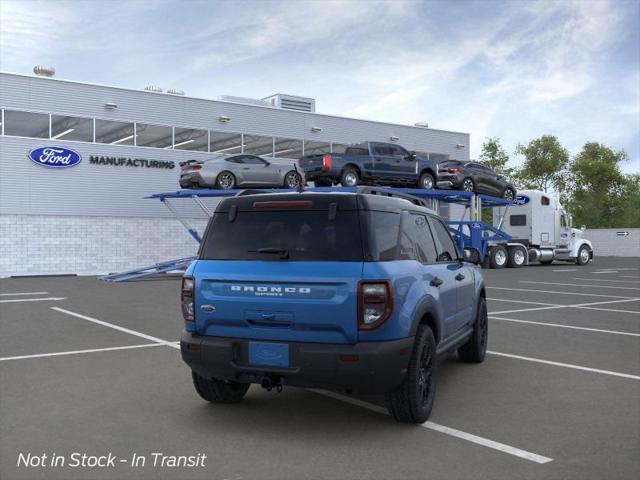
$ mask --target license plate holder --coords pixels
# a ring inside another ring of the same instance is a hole
[[[248,342],[248,356],[249,364],[259,366],[289,367],[289,345],[285,343],[257,342]]]

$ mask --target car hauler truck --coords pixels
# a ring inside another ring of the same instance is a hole
[[[549,264],[555,261],[573,262],[579,265],[586,265],[593,257],[593,248],[591,242],[584,237],[585,227],[578,229],[572,228],[570,216],[555,198],[541,191],[527,190],[519,191],[513,205],[506,207],[493,207],[493,226],[511,236],[510,241],[491,243],[488,248],[488,262],[492,268],[519,267],[534,262]]]

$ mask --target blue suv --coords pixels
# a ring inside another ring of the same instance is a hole
[[[191,369],[195,390],[207,401],[229,403],[240,401],[252,383],[279,390],[285,385],[336,390],[348,393],[385,394],[388,412],[399,421],[422,423],[428,419],[434,400],[437,359],[457,349],[459,357],[466,362],[483,362],[487,344],[487,315],[484,286],[477,250],[465,250],[462,256],[443,221],[418,198],[392,193],[389,189],[361,188],[358,192],[247,193],[221,200],[207,227],[197,259],[186,272],[182,284],[182,310],[186,325],[181,340],[181,355]]]

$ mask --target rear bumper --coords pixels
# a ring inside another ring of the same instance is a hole
[[[322,388],[371,394],[384,393],[397,387],[403,380],[406,374],[414,338],[380,342],[362,342],[354,345],[344,344],[289,343],[289,367],[267,367],[248,365],[248,339],[201,336],[184,331],[181,340],[181,351],[183,360],[199,375],[210,378],[247,383],[260,383],[264,377],[279,378],[284,385],[313,388]]]
[[[315,168],[307,170],[303,169],[306,181],[313,181],[318,178],[331,179],[337,179],[340,175],[340,171],[333,169],[325,169],[321,167],[319,168]]]
[[[188,173],[180,175],[179,185],[180,183],[181,188],[190,188],[196,186],[206,186],[207,183],[199,172],[191,172],[193,173]]]
[[[461,185],[463,179],[454,174],[445,174],[439,173],[436,186],[441,189],[459,189]]]

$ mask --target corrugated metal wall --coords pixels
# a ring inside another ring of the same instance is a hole
[[[640,228],[620,228],[616,229],[586,229],[585,237],[592,242],[594,250],[594,257],[603,256],[632,257],[640,257]],[[640,267],[640,265],[629,265],[631,266]]]
[[[366,140],[388,141],[391,135],[401,138],[398,143],[411,150],[441,153],[464,159],[469,155],[469,134],[388,124],[270,108],[100,86],[43,78],[0,73],[0,107],[5,108],[168,125],[304,139],[323,142],[350,143]],[[162,191],[178,190],[179,162],[190,158],[207,159],[209,154],[195,151],[175,150],[3,136],[0,140],[0,214],[32,214],[117,216],[167,216],[167,210],[156,201],[142,200],[143,196]],[[82,155],[83,161],[77,166],[65,169],[44,168],[28,160],[27,152],[36,147],[56,145],[73,149]],[[138,158],[175,161],[177,166],[173,170],[95,165],[88,163],[91,155]],[[114,111],[107,110],[104,106],[108,101],[119,105]],[[190,206],[184,211],[199,216],[199,212]],[[222,114],[231,120],[225,123],[218,121]],[[311,132],[311,126],[322,128],[321,132]],[[464,148],[455,148],[460,143]]]

